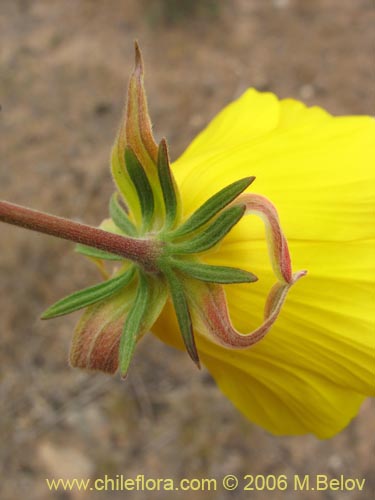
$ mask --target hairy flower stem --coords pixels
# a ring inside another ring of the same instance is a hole
[[[83,244],[118,255],[131,260],[142,265],[148,271],[156,271],[155,262],[161,252],[160,242],[121,236],[90,226],[14,204],[6,201],[0,200],[0,221],[42,233],[47,234],[78,243]]]

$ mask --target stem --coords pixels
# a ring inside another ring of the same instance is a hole
[[[155,258],[160,255],[160,249],[155,241],[122,236],[115,234],[90,226],[14,204],[6,201],[0,200],[0,221],[42,233],[47,234],[78,243],[83,244],[116,254],[136,262],[143,265],[147,270],[152,271],[156,270],[155,265]]]

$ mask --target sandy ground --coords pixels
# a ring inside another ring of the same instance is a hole
[[[120,119],[127,80],[132,66],[133,38],[142,44],[147,70],[146,81],[156,136],[167,136],[174,159],[215,113],[249,86],[323,106],[335,114],[373,113],[374,95],[372,62],[374,10],[371,0],[265,0],[201,1],[195,12],[181,9],[187,3],[169,0],[169,15],[164,8],[168,0],[141,1],[125,0],[2,0],[0,4],[1,62],[1,153],[0,180],[1,198],[97,225],[107,212],[107,203],[113,187],[108,168],[109,151]],[[205,371],[197,372],[185,354],[171,350],[150,336],[140,345],[127,383],[100,374],[90,375],[68,368],[67,357],[72,331],[78,314],[43,323],[37,317],[54,300],[97,281],[96,271],[82,258],[75,255],[71,244],[3,225],[0,229],[1,317],[0,358],[1,403],[0,496],[5,500],[17,498],[40,499],[108,498],[109,493],[48,493],[45,477],[100,477],[104,474],[157,477],[221,477],[226,474],[320,474],[366,478],[369,492],[375,485],[373,472],[375,407],[366,401],[357,419],[341,434],[325,443],[312,437],[276,438],[246,421],[221,394]],[[184,493],[172,496],[189,499],[266,498],[266,492],[219,491]],[[360,493],[305,492],[305,499],[370,498]],[[151,494],[128,492],[126,498],[166,498],[166,493],[156,491]],[[289,490],[285,493],[272,492],[272,498],[300,498],[300,493]],[[111,498],[124,498],[125,492],[112,493]]]

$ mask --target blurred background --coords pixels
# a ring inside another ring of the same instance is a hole
[[[139,39],[146,63],[146,83],[156,138],[167,136],[173,159],[181,153],[200,129],[225,105],[251,86],[325,107],[334,114],[367,114],[374,111],[373,57],[374,39],[374,6],[370,0],[0,0],[1,65],[1,141],[0,198],[96,225],[105,217],[113,186],[108,167],[109,152],[120,121],[128,79],[133,65],[133,39]],[[104,474],[172,478],[221,477],[227,474],[327,474],[331,476],[366,477],[369,492],[375,485],[373,472],[375,407],[367,400],[359,415],[345,431],[327,442],[310,437],[275,438],[244,419],[221,394],[205,370],[198,372],[185,354],[167,348],[149,334],[139,346],[127,381],[70,369],[67,360],[71,336],[80,313],[47,322],[38,320],[40,313],[56,299],[98,281],[97,271],[82,257],[74,254],[72,244],[1,224],[0,228],[1,320],[0,353],[1,442],[0,453],[0,498],[8,500],[16,498],[40,499],[123,498],[125,493],[52,493],[47,490],[45,477],[100,477]],[[248,492],[181,492],[185,499],[248,498]],[[304,499],[366,498],[358,492],[304,492]],[[126,492],[126,498],[166,498],[166,492]],[[285,493],[272,492],[272,498],[300,498],[300,493],[289,490]],[[254,492],[251,498],[265,498],[266,492]]]

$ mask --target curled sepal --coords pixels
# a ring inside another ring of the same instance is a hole
[[[259,327],[249,334],[243,334],[237,331],[232,325],[229,314],[224,290],[220,285],[197,283],[189,279],[189,284],[185,287],[188,291],[188,297],[192,312],[205,331],[209,331],[215,339],[227,347],[238,348],[247,348],[261,340],[270,329],[279,314],[288,292],[292,285],[299,279],[305,275],[307,271],[302,271],[292,274],[290,256],[286,239],[281,229],[277,212],[272,203],[263,196],[252,194],[244,194],[233,203],[231,208],[246,206],[246,213],[259,215],[265,223],[267,241],[270,258],[274,272],[278,278],[279,282],[273,286],[267,299],[264,312],[264,321]]]
[[[41,316],[41,319],[50,319],[58,316],[65,315],[105,299],[116,293],[124,287],[128,285],[134,276],[134,265],[131,268],[110,279],[98,284],[78,291],[58,301],[47,309]]]
[[[198,353],[195,342],[193,330],[192,321],[185,290],[180,280],[171,269],[166,267],[164,273],[166,277],[177,319],[185,346],[189,355],[196,365],[200,368],[200,363]]]
[[[228,348],[241,349],[248,348],[260,341],[268,332],[276,320],[281,310],[282,306],[291,287],[297,280],[306,274],[305,270],[293,275],[290,283],[286,284],[280,283],[275,284],[271,290],[268,296],[264,312],[264,322],[257,328],[248,334],[243,334],[236,330],[231,322],[224,290],[220,285],[191,283],[187,288],[189,291],[189,302],[194,319],[201,325],[201,329],[207,332],[221,344]]]
[[[292,272],[291,261],[287,241],[282,231],[276,209],[272,203],[266,198],[260,195],[254,194],[243,194],[233,204],[235,207],[238,203],[241,207],[244,203],[246,207],[246,214],[254,214],[260,216],[265,224],[268,249],[269,254],[273,270],[279,281],[283,283],[292,284],[294,279]]]

